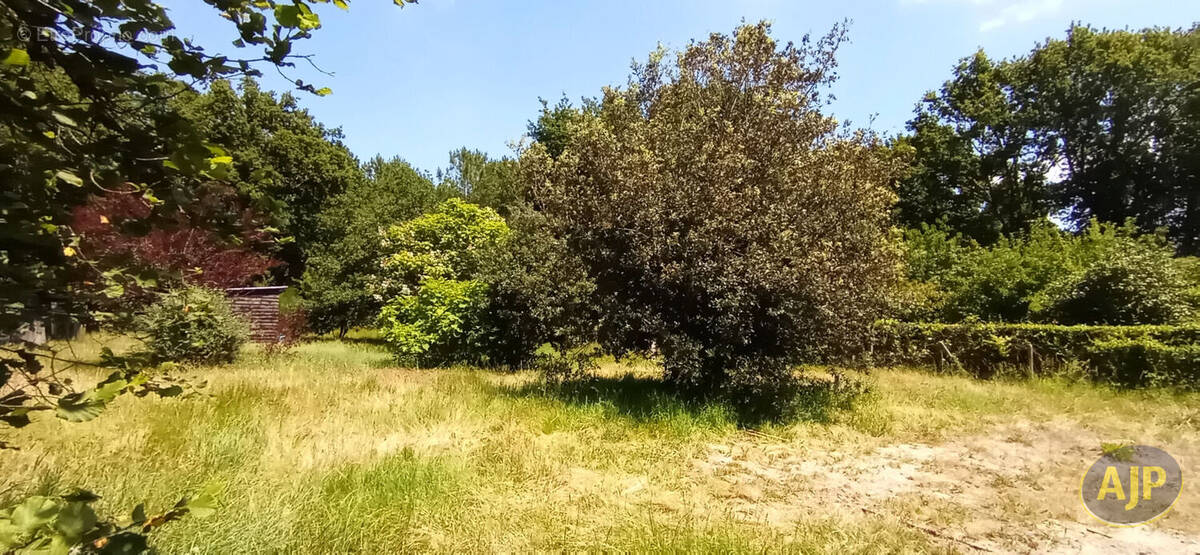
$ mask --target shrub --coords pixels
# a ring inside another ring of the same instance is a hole
[[[897,277],[898,253],[888,213],[895,198],[888,184],[899,168],[898,161],[869,133],[839,132],[837,122],[821,113],[820,90],[832,82],[835,51],[844,34],[840,27],[824,38],[796,45],[775,43],[766,23],[739,27],[732,36],[715,34],[673,56],[657,52],[635,70],[626,89],[607,89],[601,99],[571,122],[571,137],[557,156],[539,143],[524,151],[521,165],[535,202],[547,216],[554,231],[582,261],[596,287],[599,338],[605,350],[618,354],[663,350],[665,377],[692,396],[786,396],[791,389],[793,363],[828,357],[856,340],[878,315]]]
[[[407,294],[427,279],[466,280],[475,279],[484,261],[496,255],[510,231],[505,221],[494,210],[470,204],[456,198],[445,201],[433,211],[386,230],[383,241],[382,273],[375,289],[385,300],[397,294]]]
[[[289,308],[281,308],[278,316],[277,327],[277,340],[264,346],[268,354],[279,354],[287,351],[304,341],[305,334],[309,332],[307,313],[304,309],[295,307]]]
[[[1192,388],[1200,388],[1200,345],[1171,346],[1152,339],[1117,339],[1109,341],[1098,341],[1088,348],[1087,360],[1099,378],[1126,386],[1147,385],[1151,386],[1174,385]]]
[[[1163,319],[1164,305],[1187,308],[1186,282],[1195,284],[1176,269],[1183,264],[1171,259],[1172,249],[1156,236],[1136,236],[1136,228],[1129,224],[1119,226],[1094,222],[1078,236],[1062,230],[1047,221],[1035,226],[1024,236],[1005,238],[986,248],[936,226],[925,226],[905,232],[905,259],[909,280],[930,285],[926,291],[910,285],[891,313],[903,319],[958,322],[973,318],[985,321],[1018,322],[1036,319],[1066,324],[1088,323],[1130,324],[1178,322],[1180,318]],[[1110,308],[1104,315],[1087,314],[1086,307],[1109,302],[1109,295],[1120,296],[1123,304],[1140,308],[1123,314]],[[1140,264],[1148,268],[1131,272],[1115,267],[1121,264],[1133,269]],[[1130,257],[1140,258],[1140,262],[1122,261]]]
[[[488,357],[493,363],[514,368],[528,366],[539,348],[547,343],[560,353],[593,341],[596,316],[591,297],[595,287],[580,259],[568,251],[565,242],[550,235],[544,228],[544,220],[530,210],[515,210],[510,219],[513,230],[512,234],[493,258],[486,261],[480,279],[488,285],[487,320],[496,329],[495,340],[488,348]],[[543,367],[558,366],[542,360],[538,365]]]
[[[382,271],[375,290],[386,302],[378,320],[387,341],[398,358],[421,366],[438,366],[457,363],[490,365],[497,334],[494,327],[487,318],[488,284],[478,279],[484,262],[501,255],[510,231],[506,223],[494,210],[473,205],[457,199],[449,199],[434,211],[388,229],[384,239],[385,255],[381,261]]]
[[[1189,289],[1191,285],[1175,267],[1170,253],[1160,249],[1148,248],[1129,241],[1125,248],[1115,249],[1104,258],[1052,285],[1046,293],[1040,317],[1063,324],[1096,324],[1119,325],[1154,324],[1175,324],[1191,319],[1193,311]]]
[[[541,349],[536,353],[533,364],[541,373],[547,384],[561,384],[584,379],[594,370],[598,367],[596,360],[600,355],[596,348],[585,346],[568,349]]]
[[[146,344],[151,356],[158,361],[187,362],[199,364],[212,364],[232,362],[249,335],[248,324],[233,313],[229,302],[223,294],[217,291],[194,286],[172,291],[166,294],[140,318],[140,327],[148,336]]]
[[[868,352],[876,364],[930,364],[955,366],[980,377],[991,377],[1008,370],[1024,373],[1048,374],[1068,369],[1073,361],[1084,361],[1093,379],[1131,386],[1176,384],[1180,385],[1195,384],[1198,366],[1188,368],[1163,361],[1182,360],[1200,344],[1200,326],[1072,326],[1033,324],[996,324],[992,323],[938,324],[880,321],[873,327]],[[1141,355],[1129,345],[1148,345],[1153,355]],[[1148,360],[1157,361],[1163,370],[1147,373]],[[1106,345],[1124,346],[1124,351],[1103,347]]]
[[[441,366],[459,363],[468,364],[487,364],[486,347],[491,341],[492,330],[486,324],[484,317],[487,304],[487,285],[479,281],[430,278],[425,280],[415,293],[394,298],[383,307],[379,320],[385,340],[399,360],[423,366]]]

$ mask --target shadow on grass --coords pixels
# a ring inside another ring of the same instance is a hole
[[[627,374],[620,377],[592,377],[560,384],[532,383],[517,387],[501,387],[502,392],[517,397],[548,399],[559,401],[573,407],[608,406],[617,414],[638,422],[656,421],[682,413],[695,419],[708,420],[719,414],[726,421],[741,427],[755,427],[767,424],[786,424],[792,422],[831,423],[839,412],[853,410],[857,400],[869,392],[869,386],[860,380],[832,379],[804,377],[799,380],[784,415],[779,417],[764,417],[761,411],[747,408],[746,403],[733,403],[723,399],[696,400],[682,394],[676,388],[659,378]]]
[[[335,333],[313,338],[313,342],[341,342],[349,344],[367,345],[383,347],[387,347],[387,343],[382,337],[362,336],[354,336],[338,337]]]
[[[641,421],[656,419],[667,413],[687,412],[694,417],[715,408],[724,409],[724,405],[719,403],[696,401],[685,398],[660,379],[627,374],[621,377],[593,377],[558,384],[532,383],[517,387],[503,388],[506,393],[519,397],[530,397],[557,400],[572,406],[610,405],[622,416]]]

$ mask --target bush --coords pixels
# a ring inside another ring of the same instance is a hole
[[[895,198],[889,184],[899,168],[898,160],[870,133],[840,132],[836,121],[820,113],[819,91],[833,80],[834,53],[843,36],[840,27],[825,37],[797,45],[775,43],[766,24],[741,26],[730,36],[716,34],[674,55],[655,53],[645,65],[635,68],[629,87],[609,90],[570,124],[570,137],[556,157],[547,145],[533,144],[520,160],[535,203],[547,215],[552,230],[582,262],[596,288],[599,338],[606,351],[618,354],[663,352],[665,377],[692,397],[733,396],[753,405],[759,396],[766,406],[790,394],[794,363],[831,356],[855,341],[879,315],[897,276],[899,254],[888,213]]]
[[[892,314],[902,319],[959,322],[973,318],[985,321],[1014,322],[1036,320],[1066,324],[1109,324],[1118,325],[1176,323],[1187,317],[1190,299],[1196,298],[1186,290],[1197,282],[1180,270],[1186,263],[1172,258],[1172,248],[1155,235],[1136,235],[1136,227],[1093,223],[1079,235],[1063,231],[1047,221],[1033,227],[1026,235],[1002,239],[988,248],[932,225],[906,231],[904,252],[909,280],[928,285],[924,290],[911,284],[894,303]]]
[[[492,347],[496,342],[496,330],[488,318],[488,283],[477,279],[485,262],[500,255],[510,233],[507,224],[494,210],[473,205],[457,199],[444,201],[435,211],[387,229],[384,237],[382,271],[374,292],[386,300],[378,320],[385,339],[399,359],[422,366],[440,366],[459,363],[466,364],[492,365]]]
[[[1200,326],[1073,326],[1030,324],[993,324],[989,323],[937,324],[882,321],[874,325],[867,348],[872,362],[879,364],[949,365],[986,379],[1009,370],[1020,373],[1049,374],[1069,368],[1073,360],[1088,363],[1088,371],[1094,379],[1131,386],[1177,384],[1182,385],[1194,384],[1200,366],[1177,368],[1165,362],[1183,357],[1200,343]],[[1105,345],[1127,346],[1132,344],[1151,346],[1152,356],[1105,349]],[[1149,373],[1147,360],[1156,361],[1164,370]]]
[[[546,383],[551,385],[567,383],[584,379],[599,366],[596,361],[600,354],[594,346],[585,346],[568,349],[541,349],[535,354],[533,365],[542,375]]]
[[[468,280],[451,280],[432,278],[426,280],[414,294],[400,296],[387,303],[382,310],[379,321],[385,339],[398,359],[421,366],[441,366],[455,364],[487,364],[486,347],[491,341],[491,328],[486,325],[487,287],[484,283]]]
[[[214,364],[230,362],[234,360],[239,350],[249,337],[249,328],[247,323],[233,313],[228,299],[220,292],[199,287],[186,287],[166,294],[140,318],[139,326],[148,336],[146,344],[152,357],[157,361],[186,362],[200,364]]]
[[[265,345],[265,349],[268,354],[279,354],[287,351],[304,341],[304,337],[309,331],[307,312],[301,308],[281,308],[278,316],[277,329],[277,340]]]
[[[1109,253],[1106,257],[1054,284],[1046,292],[1041,318],[1064,324],[1104,324],[1108,325],[1175,324],[1189,320],[1193,314],[1189,289],[1192,285],[1174,266],[1170,253],[1162,250],[1145,248],[1132,242],[1125,247]]]
[[[1087,360],[1099,378],[1126,386],[1146,385],[1151,386],[1176,385],[1195,389],[1200,387],[1200,345],[1171,346],[1152,339],[1119,339],[1108,341],[1098,341],[1088,349]]]
[[[375,292],[387,299],[399,294],[408,294],[427,279],[467,280],[476,279],[484,262],[497,254],[510,232],[506,222],[494,210],[467,203],[459,199],[451,199],[442,203],[433,211],[386,230],[383,241],[382,271]]]
[[[495,340],[488,348],[488,358],[495,364],[515,368],[524,367],[532,363],[537,350],[547,343],[560,352],[593,342],[596,316],[591,297],[595,287],[582,262],[568,251],[564,241],[555,238],[544,229],[544,221],[537,214],[527,210],[515,210],[510,219],[513,233],[494,257],[485,262],[479,279],[488,285],[489,305],[486,312],[489,324],[496,329]],[[539,367],[559,366],[539,360]]]

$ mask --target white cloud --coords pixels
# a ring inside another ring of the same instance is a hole
[[[1028,22],[1057,13],[1063,6],[1063,0],[1021,0],[1004,6],[998,14],[984,21],[980,26],[980,31],[987,31],[1008,25]]]
[[[979,27],[980,31],[986,32],[1010,25],[1030,22],[1059,12],[1063,7],[1065,0],[899,0],[900,5],[905,6],[935,4],[969,6],[982,21]]]

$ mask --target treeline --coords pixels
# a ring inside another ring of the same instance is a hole
[[[898,184],[897,222],[907,227],[940,223],[986,246],[1005,236],[1022,235],[1051,215],[1073,232],[1082,230],[1093,219],[1108,223],[1133,222],[1144,234],[1162,230],[1183,254],[1196,254],[1200,246],[1200,116],[1200,88],[1196,80],[1200,63],[1200,29],[1099,30],[1088,26],[1072,26],[1063,39],[1049,39],[1024,55],[998,61],[981,51],[962,60],[944,85],[921,100],[905,134],[893,146],[912,155],[912,168]]]

